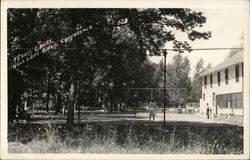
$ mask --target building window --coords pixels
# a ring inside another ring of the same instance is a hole
[[[228,69],[225,69],[225,84],[228,84]]]
[[[217,76],[218,86],[220,86],[220,80],[221,82],[220,76],[220,72],[217,72]]]
[[[204,83],[206,89],[207,81],[207,76],[204,76]]]
[[[212,89],[213,81],[213,77],[211,73],[210,75],[210,86]]]
[[[238,93],[233,93],[229,94],[217,95],[216,98],[216,105],[219,105],[220,108],[228,108],[228,103],[229,105],[228,101],[229,103],[230,101],[230,108],[242,108],[243,104],[242,106],[242,92]]]
[[[238,63],[235,67],[235,70],[236,82],[239,82],[239,65]]]
[[[203,93],[203,101],[205,101],[205,93]]]

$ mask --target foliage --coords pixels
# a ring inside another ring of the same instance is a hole
[[[189,97],[191,89],[191,79],[189,78],[190,66],[190,62],[188,58],[182,56],[179,52],[179,54],[174,55],[172,62],[167,64],[166,69],[166,86],[169,97],[168,98],[170,102],[170,105],[183,105],[190,101],[190,97]],[[161,61],[157,73],[156,78],[158,82],[159,87],[163,87],[163,80],[164,66],[163,61]]]
[[[202,89],[202,79],[200,78],[200,74],[205,70],[204,65],[204,61],[202,58],[200,59],[199,60],[195,66],[195,72],[192,82],[192,90],[191,95],[193,103],[194,102],[199,102],[200,97],[201,99]]]
[[[98,86],[112,82],[119,86],[124,83],[124,79],[128,84],[136,80],[135,84],[152,85],[154,84],[149,83],[152,72],[150,71],[148,75],[143,76],[144,79],[136,78],[147,72],[142,72],[141,67],[151,70],[146,60],[147,54],[152,55],[161,55],[165,42],[172,43],[176,51],[183,52],[177,49],[185,49],[191,52],[191,46],[185,41],[177,40],[173,31],[175,29],[185,33],[190,40],[193,40],[202,38],[207,39],[211,36],[211,32],[199,32],[195,30],[200,27],[207,21],[201,12],[197,12],[185,8],[183,9],[8,9],[8,53],[11,60],[25,49],[31,49],[49,39],[51,39],[55,42],[72,34],[79,27],[87,28],[91,26],[93,28],[78,37],[70,43],[64,44],[46,54],[42,54],[31,61],[17,68],[23,70],[26,74],[24,81],[30,77],[40,91],[47,90],[47,96],[54,95],[69,95],[68,123],[73,123],[74,111],[74,107],[79,99],[79,93],[83,93],[88,89],[93,101],[97,87]],[[37,75],[33,75],[40,69],[43,74]],[[95,81],[97,76],[101,77],[97,83],[91,83]],[[77,74],[81,68],[84,75]],[[89,104],[94,105],[94,101]]]
[[[195,73],[193,79],[191,83],[192,83],[192,90],[190,94],[191,94],[190,97],[192,102],[193,102],[199,103],[200,97],[201,99],[202,91],[202,85],[203,81],[200,76],[201,73],[208,70],[212,68],[212,66],[210,62],[205,68],[204,64],[204,60],[201,58],[197,63],[195,66]]]

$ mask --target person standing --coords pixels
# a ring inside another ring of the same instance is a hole
[[[150,121],[152,116],[154,122],[155,118],[155,113],[156,103],[153,98],[152,98],[149,103],[149,119]]]
[[[209,105],[207,102],[206,111],[207,119],[209,119],[209,116],[210,112],[209,114],[210,110]]]

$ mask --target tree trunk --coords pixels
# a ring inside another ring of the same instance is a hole
[[[16,111],[18,100],[18,95],[15,90],[12,94],[11,103],[11,107],[8,109],[10,109],[9,112],[9,119],[10,121],[14,120],[16,115]]]
[[[67,119],[67,124],[69,125],[73,125],[74,123],[74,110],[76,106],[76,99],[77,89],[78,73],[80,65],[79,63],[80,57],[79,58],[80,53],[73,53],[73,57],[74,61],[73,68],[72,80],[69,91],[70,91],[69,96],[69,103]]]
[[[74,108],[76,104],[75,105],[76,101],[76,92],[77,80],[76,75],[77,77],[77,72],[75,72],[73,76],[73,82],[72,82],[70,87],[69,102],[69,106],[68,110],[67,123],[71,125],[74,124]]]
[[[74,124],[74,111],[75,99],[75,95],[74,97],[75,93],[75,83],[71,83],[70,89],[69,102],[68,114],[67,119],[67,123],[70,124]]]
[[[50,82],[51,74],[48,75],[47,84],[47,94],[46,107],[46,112],[50,111],[49,110],[49,106],[50,92],[50,86],[51,86]]]
[[[18,73],[14,71],[10,71],[10,73],[8,75],[8,89],[9,87],[8,96],[8,108],[8,120],[11,121],[15,119],[17,106],[19,105],[20,108],[21,98],[21,93],[22,95],[24,86],[22,76]]]
[[[55,113],[57,114],[61,112],[60,110],[62,105],[61,98],[61,93],[62,92],[58,91],[57,96],[57,101],[56,108],[56,112]]]

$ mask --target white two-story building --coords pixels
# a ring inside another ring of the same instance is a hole
[[[207,103],[211,110],[212,109],[215,116],[217,115],[226,114],[243,115],[243,100],[244,88],[243,84],[244,77],[243,79],[244,68],[243,64],[244,60],[243,55],[243,49],[237,53],[218,65],[202,73],[200,77],[202,80],[202,97],[200,100],[200,111],[204,114],[206,113],[205,108],[206,110]]]

